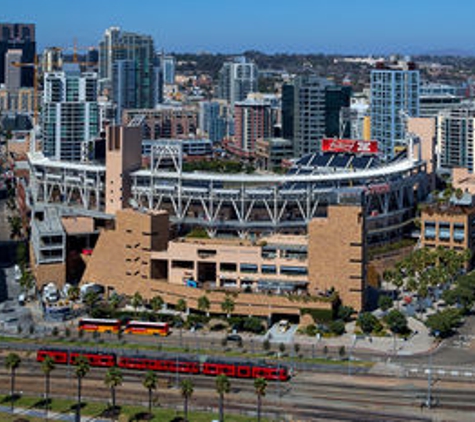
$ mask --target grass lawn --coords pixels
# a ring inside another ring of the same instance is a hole
[[[153,409],[153,419],[148,418],[147,409],[140,406],[122,405],[120,408],[119,422],[159,421],[164,422],[172,422],[174,419],[183,415],[181,411],[179,412],[173,409]],[[21,409],[21,414],[17,414],[13,416],[0,413],[0,420],[6,422],[13,422],[19,419],[35,422],[44,421],[44,418],[33,417],[24,414],[25,410],[32,409],[36,411],[43,411],[44,407],[42,400],[36,397],[26,396],[22,396],[15,401],[15,409]],[[98,402],[88,402],[84,401],[81,413],[82,416],[98,417],[111,417],[106,404]],[[75,400],[53,398],[50,405],[50,412],[54,412],[64,414],[73,414],[75,411]],[[218,419],[218,415],[211,413],[189,411],[189,422],[209,422],[214,419]],[[256,421],[257,419],[249,416],[226,414],[226,422],[247,422]],[[10,404],[8,396],[0,396],[0,404],[9,407]],[[268,419],[262,418],[262,422],[270,422]]]

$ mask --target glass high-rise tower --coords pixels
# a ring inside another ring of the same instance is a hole
[[[101,89],[109,92],[109,96],[115,103],[120,98],[126,98],[130,108],[151,108],[155,107],[156,89],[155,54],[153,38],[151,36],[122,31],[116,27],[111,27],[105,31],[104,37],[99,46],[99,76]],[[135,81],[135,90],[133,98],[117,90],[130,90],[130,83],[122,83],[131,80],[133,72]],[[126,62],[118,73],[117,61]]]
[[[384,155],[386,159],[391,159],[395,153],[395,147],[405,140],[406,132],[405,122],[407,117],[419,117],[419,96],[420,76],[415,64],[409,61],[394,61],[390,63],[378,63],[371,73],[371,137],[379,142],[379,149]]]
[[[82,144],[95,138],[99,132],[99,116],[97,100],[97,73],[80,73],[79,69],[69,69],[62,72],[45,73],[42,114],[43,130],[43,151],[45,155],[57,160],[72,161],[81,161]]]

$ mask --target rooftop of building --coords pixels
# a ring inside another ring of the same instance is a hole
[[[179,243],[184,243],[195,244],[205,246],[242,246],[246,247],[255,246],[261,247],[268,246],[286,245],[287,246],[306,246],[308,242],[308,235],[293,235],[273,234],[275,235],[264,236],[253,239],[246,238],[246,239],[228,237],[216,238],[194,237],[190,236],[186,237],[180,237],[172,240],[172,242]]]
[[[40,234],[49,234],[47,233],[56,234],[60,234],[64,233],[59,211],[57,207],[45,207],[42,212],[35,215],[34,219],[34,223]]]

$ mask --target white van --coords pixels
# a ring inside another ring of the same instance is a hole
[[[290,324],[288,320],[280,320],[278,324],[278,328],[280,332],[284,333],[290,328]]]

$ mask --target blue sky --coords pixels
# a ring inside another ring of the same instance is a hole
[[[34,22],[37,26],[37,38],[40,52],[43,47],[55,45],[63,47],[72,46],[75,37],[82,46],[96,45],[106,27],[119,26],[126,30],[149,34],[154,37],[157,49],[169,51],[202,51],[236,53],[251,49],[255,49],[267,52],[293,52],[359,54],[416,53],[451,50],[475,53],[475,0],[351,0],[0,0],[0,21],[13,22]]]

